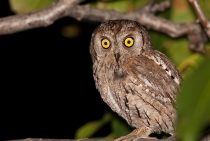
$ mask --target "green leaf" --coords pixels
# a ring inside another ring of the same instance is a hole
[[[181,64],[184,60],[188,58],[192,53],[190,51],[188,47],[189,43],[187,39],[185,38],[182,38],[178,39],[170,39],[166,41],[165,41],[168,46],[166,47],[167,49],[167,53],[170,57],[171,60],[173,60],[173,62],[177,65]]]
[[[178,99],[178,119],[177,130],[178,136],[181,140],[182,141],[197,141],[200,136],[202,131],[206,125],[210,123],[210,116],[209,112],[210,106],[210,59],[208,58],[203,61],[198,69],[195,70],[191,75],[186,78],[184,82],[180,93]]]
[[[171,20],[175,22],[191,22],[196,20],[196,15],[194,13],[192,8],[187,0],[173,0],[171,10]]]
[[[196,68],[198,68],[200,64],[201,64],[204,58],[204,56],[198,53],[194,53],[192,54],[187,58],[183,61],[182,62],[178,67],[178,69],[182,75],[182,76],[185,80],[185,76],[186,78],[187,76],[192,74]]]
[[[112,115],[108,112],[106,113],[105,113],[103,117],[102,118],[102,119],[94,121],[91,121],[87,123],[82,126],[76,131],[75,136],[76,139],[83,138],[88,138],[90,137],[95,133],[102,127],[106,124],[111,121]]]
[[[111,122],[112,129],[112,133],[114,136],[114,138],[116,138],[127,135],[128,134],[132,131],[131,128],[127,123],[127,122],[120,117],[118,116],[112,116],[114,117]]]
[[[56,0],[9,0],[10,6],[13,12],[17,13],[18,14],[26,13],[39,10],[44,8]]]
[[[141,7],[147,4],[148,2],[148,0],[115,0],[111,1],[99,1],[93,4],[94,7],[101,9],[108,9],[117,11],[122,12],[133,11],[140,8]]]

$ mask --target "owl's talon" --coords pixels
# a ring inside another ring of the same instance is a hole
[[[152,133],[152,129],[148,127],[142,126],[138,127],[140,128],[135,129],[129,134],[127,136],[123,136],[115,140],[116,141],[134,141],[138,139],[139,138],[152,138],[148,136]]]
[[[136,141],[140,139],[141,138],[153,139],[157,139],[153,137],[139,137],[138,135],[134,135],[128,134],[127,136],[123,136],[119,138],[114,140],[115,141]]]
[[[138,137],[148,138],[151,133],[152,133],[152,129],[148,127],[142,126],[140,126],[140,127],[133,130],[130,134],[140,136]]]
[[[135,135],[128,134],[127,136],[123,136],[119,138],[114,140],[115,141],[133,141],[138,137]]]

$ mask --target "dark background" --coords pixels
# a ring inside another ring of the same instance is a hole
[[[27,138],[74,138],[75,131],[84,124],[89,121],[100,119],[105,111],[110,110],[108,106],[103,102],[95,87],[91,71],[92,63],[89,51],[89,46],[91,35],[93,31],[99,23],[90,23],[86,21],[80,22],[70,18],[64,18],[57,21],[52,25],[48,27],[34,29],[10,35],[6,35],[0,36],[1,71],[0,117],[0,140]],[[61,28],[64,26],[73,23],[79,25],[81,31],[78,37],[72,39],[63,37],[61,34]],[[8,2],[0,0],[0,18],[15,14],[10,11]],[[106,136],[109,132],[109,126],[106,126],[93,136]]]

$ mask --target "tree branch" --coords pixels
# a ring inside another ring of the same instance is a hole
[[[146,11],[151,13],[155,13],[164,11],[170,7],[170,2],[168,1],[164,1],[160,3],[156,4],[154,4],[155,0],[150,0],[150,1],[145,7],[141,8]]]
[[[38,27],[43,27],[51,25],[52,23],[58,19],[63,17],[66,16],[67,12],[72,9],[75,5],[83,1],[84,0],[58,0],[52,4],[48,7],[42,10],[36,12],[20,15],[11,16],[3,18],[0,19],[0,35],[13,33],[30,29]]]
[[[210,36],[210,22],[206,17],[203,12],[198,2],[196,1],[198,0],[189,0],[189,1],[194,9],[197,15],[199,20],[205,29],[208,36],[209,38]]]
[[[49,139],[33,138],[29,138],[25,139],[11,140],[7,140],[9,141],[114,141],[114,139],[86,139],[88,138],[84,139]],[[133,141],[159,141],[158,139],[151,139],[143,138],[139,138]],[[166,139],[160,141],[177,141],[176,140],[175,136],[173,136]]]
[[[114,141],[114,139],[95,139],[97,138],[91,139],[86,138],[84,139],[49,139],[33,138],[28,138],[26,139],[10,140],[6,140],[9,141]],[[139,138],[137,139],[132,140],[134,141],[160,141],[159,139],[151,138]],[[205,136],[204,134],[200,141],[209,141],[210,139],[210,132],[208,132],[210,131],[206,132]],[[177,140],[175,135],[174,135],[170,137],[169,137],[166,139],[161,139],[161,141],[179,141]]]

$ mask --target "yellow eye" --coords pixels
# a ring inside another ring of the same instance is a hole
[[[106,49],[110,47],[110,41],[108,39],[104,39],[101,41],[102,47]]]
[[[124,43],[126,47],[132,47],[134,43],[134,42],[133,38],[129,37],[125,39]]]

